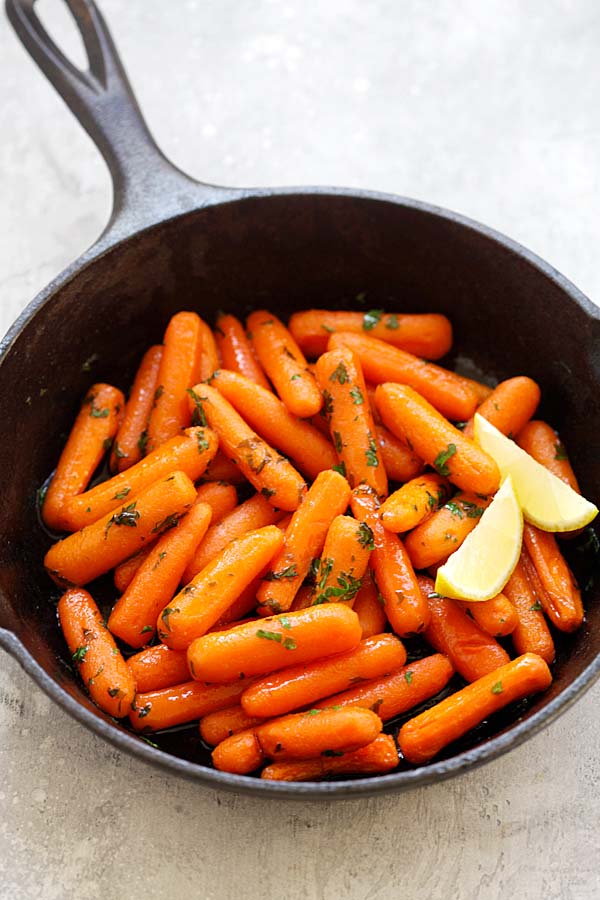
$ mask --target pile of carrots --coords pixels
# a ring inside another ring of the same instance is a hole
[[[503,593],[484,603],[459,602],[436,595],[431,577],[473,530],[500,484],[497,464],[471,440],[475,410],[578,491],[563,444],[549,425],[532,419],[540,399],[539,386],[527,376],[511,378],[493,389],[425,360],[441,359],[451,348],[452,328],[445,316],[311,310],[295,313],[287,325],[265,310],[253,312],[244,325],[232,315],[219,315],[213,330],[194,312],[178,312],[169,322],[162,345],[150,347],[142,359],[127,400],[115,386],[95,383],[86,394],[43,501],[42,517],[49,530],[71,533],[52,545],[44,560],[49,575],[64,591],[58,605],[59,620],[76,669],[92,700],[109,715],[129,719],[136,732],[156,731],[198,722],[217,769],[275,780],[312,780],[331,775],[388,773],[403,760],[421,766],[500,708],[549,687],[554,650],[551,627],[571,632],[583,623],[580,592],[553,536],[526,524],[521,558]],[[106,622],[85,585],[112,571],[117,598]],[[404,722],[396,740],[382,725],[428,702],[430,707]],[[416,634],[428,642],[430,654],[407,663],[407,649]],[[111,475],[90,489],[89,484],[106,456]],[[435,703],[452,678],[459,688]]]

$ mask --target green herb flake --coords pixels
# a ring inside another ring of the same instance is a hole
[[[150,633],[154,631],[154,629],[152,625],[146,625],[141,629],[140,634]]]
[[[114,698],[121,695],[122,693],[121,689],[118,687],[114,688],[109,688],[107,692],[111,698]]]
[[[276,490],[267,488],[268,487],[262,487],[260,493],[268,499],[276,494]]]
[[[369,525],[365,522],[361,522],[358,527],[357,534],[358,541],[361,546],[367,550],[373,550],[375,549],[373,532]]]
[[[112,445],[112,439],[108,437],[103,440],[102,448],[104,452],[108,451],[111,449]]]
[[[350,381],[347,369],[344,363],[340,362],[330,376],[329,380],[333,382],[338,381],[339,384],[342,385]]]
[[[461,499],[460,502],[463,509],[466,514],[467,518],[475,519],[479,518],[483,515],[484,509],[471,501]]]
[[[178,524],[180,516],[174,513],[169,515],[162,520],[153,527],[152,533],[158,533],[166,531],[174,527]]]
[[[187,388],[186,392],[192,399],[194,403],[194,408],[192,416],[192,425],[197,426],[207,427],[207,422],[203,408],[202,401],[206,401],[207,397],[201,397],[191,388]]]
[[[150,712],[152,707],[151,703],[147,703],[144,707],[140,707],[134,706],[135,711],[137,712],[138,718],[145,718]]]
[[[454,501],[448,501],[445,506],[451,513],[453,515],[460,519],[462,519],[466,516],[460,506]]]
[[[409,670],[404,673],[404,677],[407,684],[409,685],[412,683],[413,677],[413,672]]]
[[[445,451],[441,451],[437,456],[434,462],[434,467],[439,474],[444,477],[448,477],[450,474],[450,470],[447,464],[450,458],[456,454],[457,449],[455,443],[449,443]]]
[[[113,525],[127,527],[137,527],[137,521],[140,517],[140,513],[136,508],[137,501],[133,501],[133,502],[122,508],[119,512],[114,514],[108,522],[105,529],[105,540],[108,535],[109,530]]]
[[[137,447],[140,451],[142,455],[145,455],[147,447],[148,439],[148,433],[146,428],[141,433],[137,443]]]
[[[397,330],[400,326],[398,319],[396,314],[392,314],[387,317],[385,324],[385,328],[391,330]]]
[[[37,490],[36,495],[36,501],[38,510],[41,510],[43,506],[49,487],[49,484],[46,484]]]
[[[296,643],[293,639],[289,638],[285,638],[282,644],[283,648],[287,650],[294,650],[298,647]]]
[[[530,606],[530,610],[533,611],[538,611],[542,610],[542,605],[539,600],[536,599],[536,600],[532,606]]]
[[[323,399],[323,407],[321,411],[322,415],[326,418],[332,417],[333,409],[333,399],[331,394],[326,390],[322,391]]]
[[[158,556],[156,562],[155,562],[153,567],[153,571],[157,568],[162,561],[167,555],[167,551],[161,551]]]
[[[200,431],[197,434],[197,441],[198,451],[201,456],[202,453],[210,448],[210,442],[206,438],[204,432]]]
[[[350,391],[350,397],[352,398],[354,405],[364,405],[364,396],[358,386],[354,386]]]
[[[126,487],[114,495],[112,499],[115,500],[120,500],[125,499],[130,492],[131,489],[128,487]]]
[[[462,421],[458,422],[455,422],[454,425],[455,428],[461,431],[463,431],[468,423],[467,421]]]
[[[341,434],[337,431],[333,431],[332,435],[335,449],[338,454],[341,454],[343,451],[343,442]]]
[[[369,443],[368,448],[365,452],[367,466],[372,467],[379,467],[379,461],[377,453],[377,445],[375,440],[373,436],[369,432],[368,437]]]
[[[301,378],[301,374],[300,373],[296,373],[290,377],[290,381],[294,381],[299,379]]]
[[[163,624],[169,633],[171,629],[169,618],[173,613],[178,613],[181,611],[177,608],[173,608],[167,607],[162,612],[161,617]]]
[[[335,329],[329,326],[324,323],[321,323],[321,329],[328,333],[334,333]]]
[[[559,442],[555,443],[555,453],[554,460],[567,460],[568,458],[567,454],[566,449],[560,440]]]
[[[384,310],[380,309],[373,309],[366,312],[363,317],[362,327],[364,331],[369,331],[375,328],[384,314]]]
[[[72,661],[76,664],[81,664],[85,658],[89,648],[85,645],[76,648],[75,652],[72,655]]]
[[[269,572],[264,577],[264,581],[278,581],[286,579],[292,579],[298,576],[296,564],[292,564],[279,572]]]
[[[281,616],[279,620],[280,623],[283,628],[288,630],[292,627],[288,617],[286,616]]]
[[[94,418],[107,418],[109,415],[109,408],[104,408],[100,409],[96,407],[92,401],[90,408],[90,416]]]
[[[497,681],[493,686],[492,685],[491,692],[496,695],[503,693],[503,686],[501,681]]]
[[[315,716],[319,714],[322,710],[314,708],[307,711],[306,715],[311,716]]]
[[[114,656],[117,656],[119,652],[118,648],[116,647],[115,647],[111,650],[111,654]]]
[[[336,472],[344,477],[347,477],[347,473],[345,463],[342,461],[341,463],[333,465],[332,470],[336,471]]]
[[[337,602],[348,602],[354,599],[360,588],[362,583],[362,579],[356,578],[349,573],[340,572],[336,579],[337,587],[333,585],[325,586],[333,566],[333,560],[328,560],[329,566],[325,567],[325,572],[318,585],[320,592],[314,600],[312,605],[318,605],[332,601]]]
[[[280,633],[269,631],[262,629],[258,629],[256,632],[256,636],[260,638],[273,641],[278,643],[282,643],[283,637]]]
[[[163,394],[164,392],[164,387],[163,385],[159,385],[156,389],[154,395],[154,406],[155,406],[157,402]]]

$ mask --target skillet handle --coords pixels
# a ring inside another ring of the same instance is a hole
[[[113,206],[112,215],[104,234],[118,232],[121,238],[130,226],[137,229],[199,206],[217,202],[228,189],[202,183],[189,177],[170,162],[157,146],[143,117],[105,21],[93,0],[65,0],[83,39],[89,65],[85,72],[73,65],[52,40],[35,11],[36,0],[6,0],[7,15],[22,43],[99,148],[109,168],[113,183]]]

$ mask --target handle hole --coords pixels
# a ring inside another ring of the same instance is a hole
[[[44,27],[54,42],[73,65],[83,71],[88,71],[88,58],[81,35],[73,17],[64,0],[37,0],[35,10]]]

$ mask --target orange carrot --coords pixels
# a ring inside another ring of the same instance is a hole
[[[114,442],[110,459],[110,469],[112,473],[122,472],[140,460],[144,454],[147,436],[146,429],[158,383],[158,375],[163,349],[159,344],[149,348],[143,357],[134,379],[129,398],[125,407],[125,412]]]
[[[428,363],[411,354],[371,337],[345,332],[331,335],[328,344],[329,350],[345,347],[355,351],[362,365],[365,378],[372,383],[394,382],[409,386],[415,390],[444,416],[459,421],[467,419],[474,413],[477,406],[477,398],[473,390],[465,385],[455,374],[432,363]]]
[[[219,353],[213,332],[204,320],[200,318],[200,328],[199,326],[201,348],[198,374],[196,378],[192,379],[192,383],[197,380],[204,381],[210,379],[214,372],[218,370],[220,365]]]
[[[172,317],[167,327],[164,337],[164,346],[158,374],[157,386],[147,428],[147,450],[152,451],[190,425],[191,417],[186,392],[199,378],[202,347],[202,321],[195,312],[179,312]]]
[[[179,471],[156,482],[136,496],[134,500],[52,546],[46,554],[44,563],[49,574],[58,585],[83,585],[105,573],[155,539],[189,509],[196,497],[194,485],[184,473]]]
[[[150,553],[151,547],[145,547],[137,553],[122,562],[115,567],[113,574],[114,585],[120,593],[124,592],[139,568]]]
[[[386,627],[387,619],[383,604],[380,600],[377,588],[368,568],[363,577],[361,587],[354,601],[353,608],[359,619],[362,632],[363,639],[381,633]]]
[[[65,502],[84,491],[117,431],[124,403],[123,393],[112,386],[102,383],[93,385],[87,394],[62,452],[44,500],[42,514],[45,524],[50,528],[56,530],[69,530],[70,522],[65,513]]]
[[[232,315],[222,315],[218,317],[215,329],[217,343],[221,356],[223,368],[237,372],[264,388],[270,390],[270,385],[256,358],[252,345],[248,339],[242,323]]]
[[[206,633],[248,586],[265,568],[283,543],[283,535],[276,526],[271,525],[248,533],[233,541],[193,578],[160,614],[157,625],[160,639],[172,649],[185,649],[197,638]],[[226,677],[211,680],[226,681]]]
[[[264,768],[261,773],[261,779],[267,780],[293,782],[318,780],[329,775],[356,774],[368,775],[385,774],[393,770],[398,764],[398,752],[393,737],[382,733],[374,741],[362,748],[333,757],[320,756],[313,759],[272,763]]]
[[[409,437],[411,444],[418,456],[461,489],[483,494],[495,493],[500,484],[500,473],[494,460],[453,426],[425,399],[409,387],[395,384],[383,384],[376,389],[376,400],[379,411],[386,425],[401,438]]]
[[[72,588],[62,595],[58,604],[59,621],[74,664],[93,701],[107,714],[119,718],[128,714],[135,695],[135,680],[104,623],[102,614],[88,592],[79,588]]]
[[[423,461],[417,457],[405,441],[399,438],[382,425],[376,425],[375,430],[383,466],[390,480],[403,483],[408,481],[420,474],[425,466]]]
[[[361,638],[360,626],[356,615],[348,606],[332,603],[284,614],[234,627],[227,631],[205,635],[192,643],[188,651],[188,663],[195,679],[225,682],[240,678],[242,673],[249,676],[262,674],[349,650],[357,646]]]
[[[189,560],[208,528],[211,518],[211,509],[208,504],[196,502],[178,524],[159,538],[138,570],[126,590],[114,606],[108,621],[110,631],[133,647],[138,648],[150,642],[154,636],[157,616],[172,600]]]
[[[276,391],[291,413],[303,418],[315,415],[321,409],[322,401],[321,395],[313,375],[308,371],[306,359],[291,334],[279,319],[266,310],[260,310],[252,313],[247,320],[247,326],[251,336],[251,341],[261,365],[273,384]]]
[[[326,659],[320,659],[307,664],[294,665],[259,679],[245,691],[241,698],[241,705],[247,715],[269,717],[278,716],[293,710],[312,704],[317,700],[348,689],[357,681],[379,677],[402,666],[406,660],[406,651],[398,638],[389,634],[381,634],[361,641],[354,649]]]
[[[334,519],[328,530],[316,578],[317,579],[312,601],[314,605],[326,602],[344,602],[352,606],[359,589],[369,561],[370,552],[373,547],[373,535],[367,524],[348,516],[339,515]]]
[[[579,484],[569,461],[565,447],[557,433],[546,423],[538,420],[534,420],[527,423],[522,430],[518,432],[517,441],[518,445],[542,465],[567,484],[578,493],[580,493]]]
[[[199,719],[211,712],[228,707],[237,702],[243,691],[249,684],[248,680],[241,679],[232,684],[204,684],[194,681],[153,691],[137,694],[134,705],[130,713],[130,721],[133,728],[139,731],[155,731],[169,728]]]
[[[446,558],[461,546],[468,534],[476,527],[484,510],[491,503],[491,498],[486,498],[474,493],[462,492],[457,494],[405,537],[405,546],[415,569],[425,569]]]
[[[435,474],[426,474],[409,481],[396,491],[383,503],[380,514],[383,525],[388,530],[396,532],[406,532],[420,524],[431,516],[445,501],[450,494],[448,482],[440,476]]]
[[[312,605],[313,590],[313,586],[309,584],[301,586],[294,599],[290,608],[291,611],[295,611],[308,608]]]
[[[243,590],[239,596],[219,617],[209,631],[224,629],[235,626],[241,623],[249,613],[253,615],[257,604],[256,593],[260,582],[260,578],[256,578]]]
[[[555,655],[554,643],[543,614],[541,605],[534,594],[521,561],[519,561],[503,591],[516,609],[519,623],[512,633],[512,641],[517,654],[532,652],[540,656],[548,663],[553,662]]]
[[[232,485],[245,483],[245,478],[239,467],[220,450],[218,450],[214,458],[209,464],[203,476],[203,480],[207,482],[223,482],[232,484]]]
[[[283,612],[289,609],[297,592],[308,572],[313,558],[320,556],[326,537],[328,528],[336,516],[344,512],[347,507],[350,495],[350,489],[346,479],[333,470],[326,470],[318,475],[292,519],[286,531],[284,544],[280,551],[272,560],[269,572],[265,575],[257,593],[259,603],[258,610],[261,615]]]
[[[469,389],[476,395],[479,404],[483,403],[491,395],[493,388],[481,382],[465,376],[458,373],[454,372],[455,377],[458,379]]]
[[[187,663],[187,655],[185,651],[174,651],[162,644],[146,648],[128,658],[127,663],[139,692],[144,693],[178,685],[189,681],[190,675]]]
[[[555,627],[562,631],[571,632],[580,627],[584,618],[584,611],[580,592],[576,584],[574,577],[558,547],[554,535],[540,530],[528,523],[524,524],[524,543],[533,563],[544,590],[539,599],[547,616]]]
[[[474,620],[485,632],[494,637],[502,637],[512,633],[518,624],[519,618],[516,609],[504,593],[500,593],[487,601],[474,602],[462,601],[461,605],[466,612],[470,613]]]
[[[418,765],[425,764],[446,746],[466,733],[491,715],[512,702],[546,689],[553,679],[545,661],[533,653],[526,653],[472,683],[404,724],[400,730],[398,737],[399,746],[405,760]]]
[[[207,714],[200,720],[200,734],[205,743],[211,746],[215,746],[231,736],[260,724],[265,720],[260,717],[247,716],[239,704]]]
[[[534,413],[540,401],[541,395],[540,389],[536,382],[525,376],[517,376],[499,383],[490,395],[479,407],[477,412],[504,434],[514,436],[518,434]],[[474,434],[474,421],[470,419],[464,429],[463,433],[467,438],[472,438]]]

